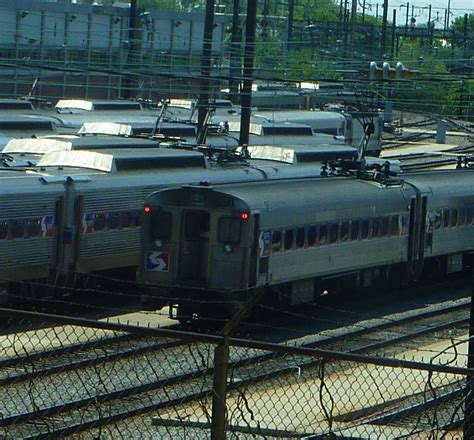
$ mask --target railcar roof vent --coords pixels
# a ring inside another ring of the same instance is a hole
[[[15,154],[25,154],[42,155],[54,151],[68,151],[72,149],[72,144],[70,141],[44,138],[23,138],[10,140],[4,148],[2,153]]]
[[[113,123],[109,122],[95,122],[90,123],[84,123],[82,127],[79,129],[78,133],[82,135],[96,135],[100,134],[102,135],[125,136],[130,136],[132,133],[132,129],[131,125]]]
[[[206,161],[204,155],[198,152],[192,151],[161,149],[152,150],[148,149],[136,149],[132,150],[128,148],[126,149],[105,149],[100,152],[86,151],[77,151],[55,152],[45,154],[37,164],[40,167],[58,167],[83,168],[108,172],[133,171],[143,170],[166,169],[178,169],[191,167],[202,168],[206,168]]]
[[[3,110],[33,110],[34,108],[31,102],[27,100],[21,99],[0,99],[0,109]]]
[[[287,163],[291,164],[295,163],[295,153],[293,149],[271,146],[248,146],[247,150],[253,160],[254,159],[269,160]]]
[[[126,111],[134,110],[141,111],[143,106],[137,101],[118,100],[114,101],[100,100],[81,100],[69,99],[67,100],[59,100],[55,106],[56,110],[61,113],[65,113],[77,111],[105,111],[128,110]]]
[[[308,125],[292,123],[281,123],[279,124],[267,124],[262,125],[263,135],[272,136],[276,135],[301,136],[313,136],[312,128]]]
[[[248,151],[250,155],[251,159],[269,160],[287,163],[297,163],[320,162],[328,160],[345,159],[354,159],[357,153],[356,148],[336,145],[328,145],[320,144],[316,146],[304,146],[292,145],[284,147],[270,146],[248,146]]]
[[[262,133],[262,124],[251,123],[249,129],[249,133],[255,135],[261,135]],[[229,132],[233,132],[240,133],[240,122],[228,122],[228,130]]]
[[[54,125],[51,120],[25,116],[21,117],[11,117],[11,118],[3,116],[0,120],[0,130],[15,130],[24,132],[25,131],[31,131],[35,132],[40,131],[54,131]]]
[[[189,109],[191,109],[194,107],[195,103],[193,100],[183,99],[171,99],[169,102],[169,106],[174,107]]]
[[[110,172],[113,170],[113,156],[96,152],[86,151],[60,151],[58,152],[53,152],[45,154],[37,164],[38,167],[57,167],[84,168],[101,171]]]

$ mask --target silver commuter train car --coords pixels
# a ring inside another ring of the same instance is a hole
[[[223,186],[218,188],[186,187],[161,191],[151,195],[145,204],[141,265],[139,280],[146,284],[144,299],[153,300],[155,296],[178,306],[177,319],[186,319],[194,314],[205,316],[216,312],[209,300],[220,303],[245,300],[256,288],[270,288],[276,296],[272,300],[291,305],[313,301],[317,294],[344,285],[369,287],[378,281],[415,280],[419,278],[425,264],[432,268],[432,262],[444,272],[460,271],[464,268],[463,256],[474,249],[473,221],[474,199],[472,170],[418,173],[392,185],[349,178],[309,179]]]

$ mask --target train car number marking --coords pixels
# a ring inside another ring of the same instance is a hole
[[[169,252],[148,251],[146,255],[146,271],[165,272],[169,272]]]

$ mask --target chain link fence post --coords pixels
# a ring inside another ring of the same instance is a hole
[[[217,345],[214,351],[214,365],[213,388],[212,413],[211,440],[221,440],[225,439],[226,413],[226,397],[227,375],[229,359],[229,340],[228,336],[225,336],[221,344]]]
[[[464,408],[465,413],[464,415],[465,419],[463,436],[464,440],[469,440],[474,438],[474,377],[467,377],[465,405]],[[470,254],[471,272],[471,300],[470,311],[469,334],[468,347],[467,368],[474,368],[474,252]]]

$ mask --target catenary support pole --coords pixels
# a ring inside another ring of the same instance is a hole
[[[405,33],[406,35],[408,31],[409,17],[409,2],[407,2],[406,7],[406,18],[405,29]]]
[[[202,131],[202,126],[205,120],[208,109],[210,90],[209,92],[210,84],[211,63],[212,53],[212,45],[214,21],[214,0],[207,0],[206,5],[203,46],[201,64],[201,71],[200,92],[198,102],[198,131]]]
[[[254,61],[255,41],[257,6],[258,0],[248,0],[247,5],[246,28],[246,36],[244,56],[243,83],[241,101],[241,125],[240,129],[239,145],[242,146],[248,145],[249,141],[249,133],[251,112],[252,100],[253,65]]]
[[[231,33],[230,58],[230,78],[229,82],[230,98],[234,104],[239,104],[239,94],[238,96],[241,73],[241,45],[242,35],[240,21],[240,0],[233,0],[232,30]]]
[[[391,59],[394,60],[395,58],[396,35],[396,9],[393,9],[392,26],[391,45]]]
[[[383,5],[382,25],[381,46],[381,54],[382,58],[386,53],[387,33],[388,6],[388,0],[384,0]]]
[[[357,0],[352,0],[351,9],[351,42],[352,50],[355,50],[355,33],[357,14]]]
[[[293,38],[293,30],[294,12],[295,0],[288,0],[288,19],[287,40],[287,50],[291,49],[291,45]],[[248,17],[248,12],[247,15]]]
[[[138,27],[139,15],[139,0],[131,0],[130,5],[129,27],[128,34],[128,49],[125,79],[124,84],[123,96],[127,98],[135,98],[136,84],[137,80],[134,81],[134,77],[138,79],[138,73],[137,69],[138,65],[138,55],[140,52],[140,35]]]

